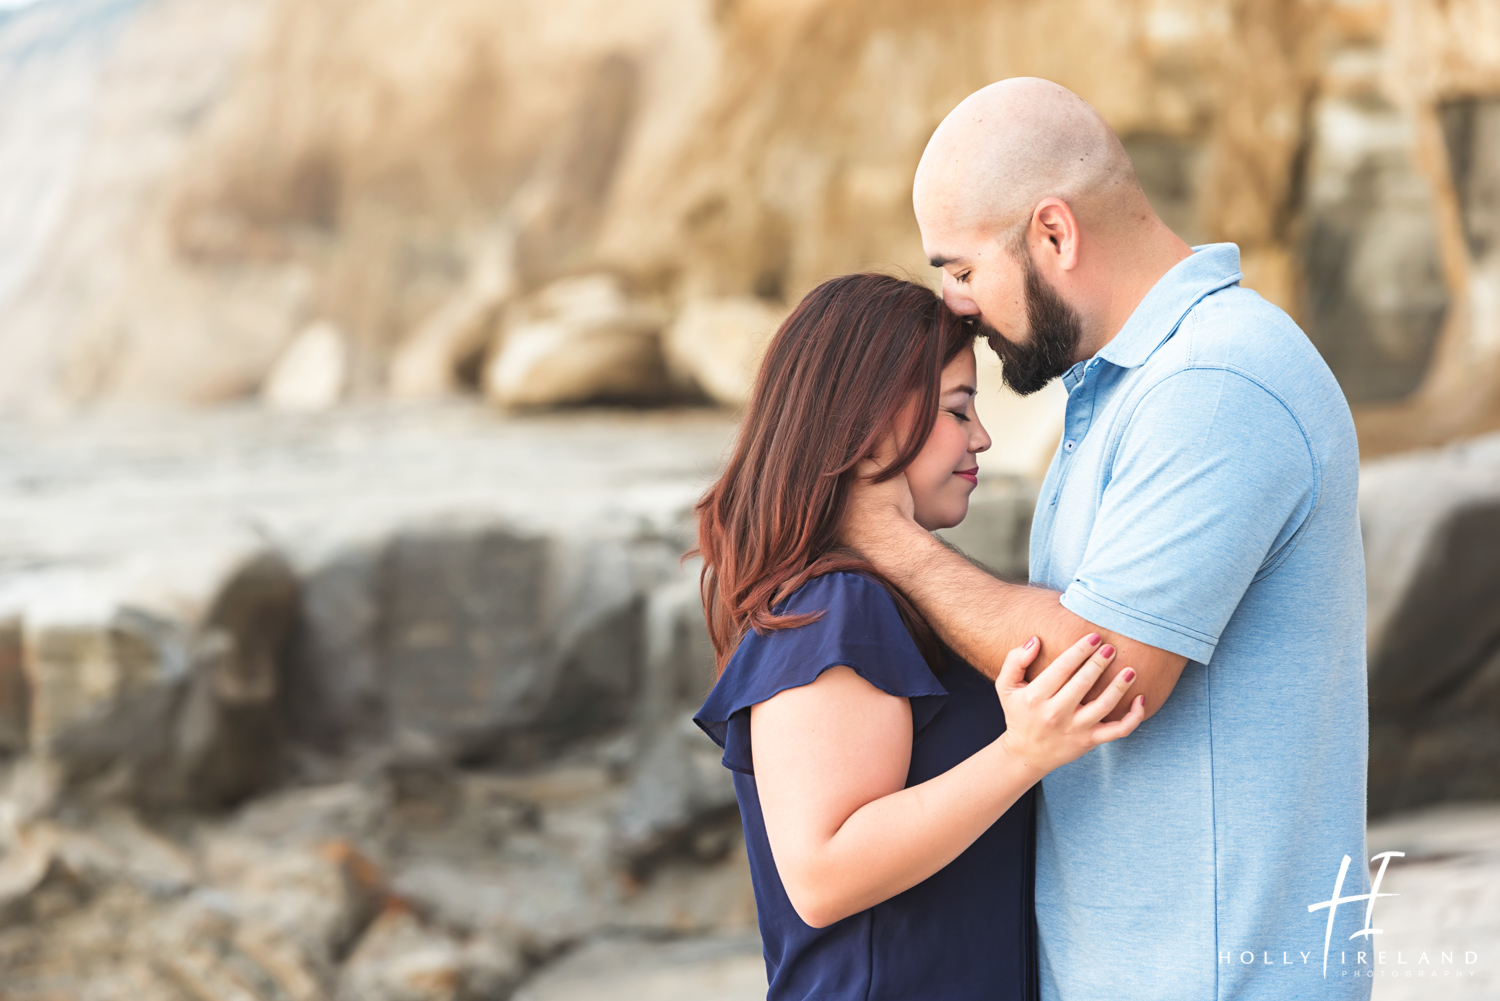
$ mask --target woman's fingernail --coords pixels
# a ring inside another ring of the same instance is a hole
[[[1115,655],[1115,648],[1106,643],[1104,646],[1099,649],[1099,656],[1100,656],[1107,660]]]
[[[1091,646],[1098,646],[1102,638],[1099,633],[1092,633],[1087,638],[1087,643]]]
[[[1026,641],[1023,648],[1030,651],[1037,643],[1037,638],[1033,636]]]
[[[1136,672],[1134,668],[1126,668],[1122,673],[1122,678],[1127,684],[1133,681],[1136,676]]]

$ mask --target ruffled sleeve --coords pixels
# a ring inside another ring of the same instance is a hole
[[[832,666],[847,666],[876,687],[892,695],[910,699],[915,734],[920,732],[938,713],[948,693],[929,668],[901,618],[893,597],[880,583],[858,574],[834,573],[815,578],[793,593],[777,611],[783,613],[825,612],[819,620],[808,625],[761,635],[750,632],[736,650],[694,721],[724,750],[723,764],[738,773],[753,774],[749,709],[783,691],[809,684]]]

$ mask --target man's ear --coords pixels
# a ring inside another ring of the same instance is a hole
[[[1060,198],[1048,197],[1040,202],[1035,208],[1030,227],[1033,245],[1040,252],[1039,257],[1049,261],[1057,270],[1066,271],[1071,270],[1077,266],[1079,254],[1079,229],[1077,220],[1069,205]]]

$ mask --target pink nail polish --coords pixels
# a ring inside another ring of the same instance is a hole
[[[1106,644],[1099,652],[1099,654],[1102,658],[1107,659],[1112,658],[1115,653],[1115,648],[1111,645]]]
[[[1122,678],[1127,684],[1133,681],[1136,676],[1136,671],[1132,668],[1126,668],[1122,673]]]
[[[1033,636],[1026,641],[1023,648],[1027,650],[1032,649],[1036,645],[1037,641],[1036,637]]]
[[[1092,633],[1086,638],[1087,642],[1090,646],[1097,646],[1101,641],[1101,636],[1097,633]]]

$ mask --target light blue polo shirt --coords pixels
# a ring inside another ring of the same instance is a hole
[[[1222,244],[1199,248],[1160,279],[1109,345],[1062,377],[1069,392],[1064,434],[1040,492],[1031,541],[1032,583],[1062,592],[1063,605],[1098,626],[1189,658],[1166,705],[1128,738],[1099,748],[1045,778],[1038,817],[1036,908],[1044,1001],[1366,998],[1371,988],[1370,938],[1348,938],[1364,926],[1364,901],[1338,906],[1324,969],[1328,910],[1308,906],[1331,899],[1343,856],[1352,857],[1341,896],[1368,892],[1364,841],[1367,739],[1364,564],[1356,507],[1358,456],[1354,427],[1339,385],[1307,338],[1283,312],[1240,285],[1238,247]]]

